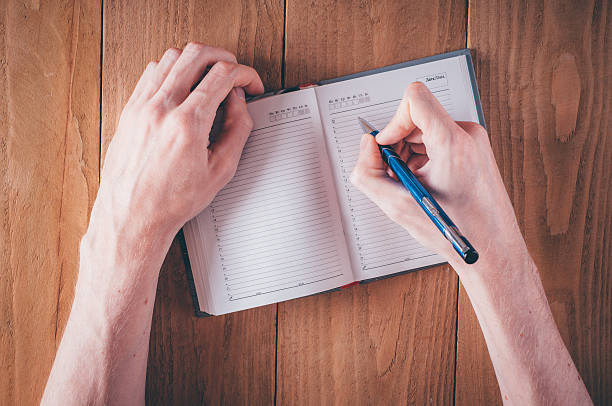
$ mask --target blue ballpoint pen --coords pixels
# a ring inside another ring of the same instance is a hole
[[[464,237],[456,226],[426,189],[422,185],[391,146],[387,145],[379,145],[379,149],[383,160],[391,169],[400,181],[411,194],[420,206],[444,236],[452,245],[455,250],[467,264],[472,264],[478,260],[478,253],[466,238]],[[364,119],[357,117],[364,131],[375,137],[378,133],[376,129]]]

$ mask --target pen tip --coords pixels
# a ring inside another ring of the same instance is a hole
[[[371,133],[376,130],[373,126],[364,119],[360,117],[357,117],[358,120],[364,132],[369,133]]]

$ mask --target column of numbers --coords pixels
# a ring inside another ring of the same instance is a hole
[[[360,265],[365,270],[365,263],[359,236],[359,228],[356,222],[355,209],[353,206],[355,199],[360,199],[360,196],[353,196],[353,192],[349,177],[350,175],[350,168],[354,163],[354,158],[349,158],[343,149],[346,149],[348,144],[344,144],[339,138],[334,125],[334,142],[338,154],[344,192],[347,198],[353,232],[355,236],[357,248],[359,253]],[[332,124],[336,125],[336,120],[332,118]]]

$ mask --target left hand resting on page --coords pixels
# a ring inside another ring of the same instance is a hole
[[[114,216],[138,217],[141,228],[153,227],[163,232],[176,233],[183,224],[207,206],[218,192],[233,176],[244,145],[252,127],[252,121],[247,111],[243,88],[251,95],[264,92],[262,82],[254,69],[237,63],[234,55],[227,51],[198,44],[188,44],[183,51],[172,48],[167,51],[158,63],[152,62],[147,67],[122,113],[116,133],[108,149],[104,163],[97,205],[112,211]],[[209,135],[218,107],[225,99],[224,124],[220,135],[213,144],[209,143]],[[204,68],[211,65],[210,70],[190,94],[190,89],[202,76]]]
[[[198,44],[188,44],[184,50],[169,49],[158,63],[153,62],[148,65],[123,111],[114,137],[106,154],[97,198],[92,211],[89,226],[80,246],[80,269],[72,308],[41,404],[144,404],[144,390],[150,328],[159,270],[173,237],[184,223],[208,205],[217,193],[233,175],[252,125],[246,106],[243,88],[252,95],[263,92],[262,81],[252,68],[238,64],[234,55],[227,51]],[[221,132],[212,143],[209,136],[218,108],[224,102],[224,120]],[[194,90],[190,91],[208,67],[209,71]]]

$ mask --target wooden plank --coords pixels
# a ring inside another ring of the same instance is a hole
[[[331,0],[319,0],[307,2],[288,0],[287,4],[285,72],[285,87],[327,79],[453,50],[466,48],[466,1],[446,0],[433,4],[427,1],[407,2],[399,0],[382,2],[370,1],[345,0],[338,2]]]
[[[562,335],[595,403],[604,404],[612,402],[612,285],[612,136],[610,129],[612,90],[612,58],[610,20],[612,16],[612,3],[607,1],[585,1],[578,6],[570,0],[553,2],[537,1],[510,2],[472,0],[469,7],[469,46],[474,50],[476,71],[493,148],[530,251],[538,266],[553,313]],[[498,395],[482,339],[462,340],[463,331],[477,328],[475,320],[468,312],[460,311],[457,394],[458,403],[474,404],[476,399],[490,399]],[[489,371],[478,384],[460,379],[472,370]],[[474,392],[488,387],[485,397]]]
[[[40,400],[71,306],[78,267],[78,243],[87,226],[89,213],[97,191],[99,167],[99,114],[101,9],[96,1],[68,1],[58,5],[53,2],[32,3],[3,2],[0,6],[1,21],[0,28],[0,209],[3,214],[0,232],[0,251],[2,267],[0,274],[0,312],[2,319],[0,332],[0,404],[37,404]]]
[[[158,287],[151,338],[147,382],[147,399],[149,404],[271,404],[274,398],[274,375],[276,335],[276,305],[268,306],[225,316],[198,320],[193,315],[193,307],[186,283],[184,263],[176,240],[163,266]],[[167,47],[182,47],[189,41],[196,41],[225,48],[237,54],[239,62],[254,66],[260,73],[267,88],[281,88],[283,4],[280,0],[255,2],[232,0],[223,3],[186,1],[104,1],[103,111],[102,132],[103,149],[110,142],[121,111],[142,71],[150,60],[159,59]]]
[[[308,297],[279,304],[278,337],[277,397],[278,404],[452,404],[455,357],[455,337],[457,276],[449,266],[435,269],[422,271],[357,286],[337,292]]]
[[[184,265],[179,244],[174,243],[163,266],[159,282],[153,320],[147,378],[147,404],[273,404],[275,379],[274,375],[276,335],[276,304],[240,312],[229,315],[199,319],[193,316],[193,306],[186,281]]]
[[[448,404],[452,402],[454,376],[457,276],[448,266],[357,286],[343,291],[295,300],[279,304],[278,338],[277,397],[279,404],[401,404]],[[287,1],[285,78],[286,86],[315,81],[466,47],[466,2],[446,1],[433,4],[426,1],[411,2],[327,1],[320,0],[308,2]]]

